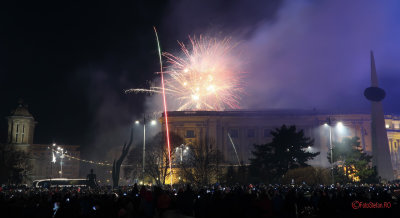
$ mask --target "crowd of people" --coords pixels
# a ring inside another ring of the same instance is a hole
[[[372,185],[354,185],[356,184],[330,186],[284,185],[239,185],[227,187],[219,185],[200,188],[194,188],[189,185],[176,187],[139,186],[135,185],[114,189],[110,187],[84,188],[75,187],[65,188],[54,187],[49,189],[24,187],[10,187],[4,186],[0,188],[0,208],[6,216],[1,217],[116,217],[141,217],[145,218],[152,217],[355,217],[377,216],[382,217],[398,217],[399,212],[400,184]]]

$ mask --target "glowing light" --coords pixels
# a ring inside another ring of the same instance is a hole
[[[324,123],[324,126],[327,127],[329,125],[326,123]]]
[[[385,125],[387,129],[390,128],[389,124],[387,124]]]
[[[156,125],[156,121],[155,120],[151,120],[150,124],[152,125]]]
[[[176,110],[180,111],[185,110],[213,110],[236,109],[240,108],[239,104],[241,97],[244,92],[242,82],[244,74],[241,70],[241,62],[237,55],[233,50],[230,39],[226,38],[222,40],[200,36],[199,38],[189,36],[190,46],[186,47],[185,43],[179,42],[182,55],[176,56],[170,53],[164,52],[163,55],[167,60],[168,65],[164,74],[169,76],[164,78],[164,86],[160,87],[150,87],[150,89],[129,89],[124,92],[162,93],[164,92],[168,95],[174,98],[170,98],[178,104]]]
[[[340,130],[343,130],[344,128],[344,126],[342,122],[338,122],[337,124],[337,128]]]
[[[216,91],[215,90],[214,86],[213,85],[209,85],[207,88],[207,91],[212,92]]]
[[[192,98],[194,101],[198,101],[199,99],[199,95],[192,95]]]
[[[139,120],[136,120],[135,123],[136,124],[138,125],[140,123]]]
[[[52,152],[52,162],[55,163],[56,163],[56,155],[55,157],[54,152]]]

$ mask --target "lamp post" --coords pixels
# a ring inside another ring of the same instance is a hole
[[[327,122],[323,125],[329,127],[329,138],[330,154],[331,166],[331,170],[332,184],[334,184],[334,175],[333,158],[333,151],[332,134],[332,121],[331,117],[328,117]],[[337,122],[336,124],[338,128],[342,129],[344,127],[342,122]]]
[[[60,169],[59,174],[61,179],[62,178],[63,164],[63,160],[65,156],[66,155],[63,155],[67,153],[66,149],[64,152],[64,149],[60,147],[57,148],[57,153],[58,153],[62,154],[60,156]]]
[[[324,125],[324,126],[328,126],[329,128],[329,139],[330,153],[331,169],[331,174],[332,184],[334,184],[334,174],[333,169],[334,171],[333,164],[333,153],[332,136],[332,121],[331,117],[328,117],[327,121]]]
[[[145,165],[145,160],[146,144],[146,115],[143,115],[143,146],[143,154],[142,161],[143,159],[142,166],[142,174],[143,180],[144,182]],[[156,125],[156,121],[155,120],[151,120],[150,123],[151,126]],[[138,120],[136,120],[135,123],[137,125],[139,125],[141,122]]]

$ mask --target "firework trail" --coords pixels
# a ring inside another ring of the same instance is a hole
[[[238,109],[239,105],[240,97],[243,93],[242,82],[244,73],[241,70],[241,62],[233,51],[234,46],[231,45],[230,39],[226,38],[222,41],[217,39],[200,36],[199,38],[193,37],[189,37],[191,47],[187,48],[184,43],[178,42],[181,48],[182,55],[179,57],[165,51],[163,55],[167,60],[168,65],[166,71],[168,78],[165,78],[164,87],[152,87],[149,89],[130,89],[125,92],[160,93],[164,91],[178,103],[177,111],[188,110],[211,110]]]
[[[164,75],[163,71],[162,58],[160,45],[156,28],[154,27],[153,27],[155,32],[158,50],[160,66],[160,70],[162,87],[162,91],[164,108],[164,113],[166,129],[166,135],[168,150],[169,165],[171,177],[170,175],[171,185],[172,187],[173,183],[173,174],[172,170],[171,151],[170,147],[169,130],[168,122],[167,105],[165,91]]]

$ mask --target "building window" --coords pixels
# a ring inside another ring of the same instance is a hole
[[[249,138],[254,138],[255,136],[255,130],[253,129],[249,129],[248,128],[247,135]]]
[[[271,132],[270,134],[271,130],[269,129],[264,129],[264,137],[270,137],[271,136]]]
[[[195,134],[194,130],[187,130],[186,133],[186,138],[195,138]]]
[[[24,141],[24,132],[25,134],[24,129],[25,131],[24,125],[22,125],[22,129],[21,140],[22,144]]]
[[[19,124],[16,124],[16,130],[15,143],[18,143],[19,127]]]
[[[229,132],[230,136],[233,138],[238,138],[238,134],[239,136],[238,131],[237,129],[231,129]]]

